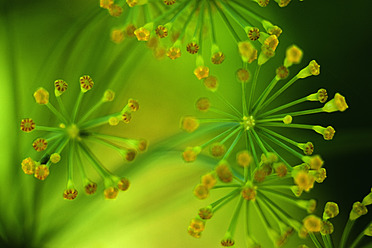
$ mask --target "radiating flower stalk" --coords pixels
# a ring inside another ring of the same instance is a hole
[[[200,199],[206,199],[212,190],[221,189],[230,189],[230,193],[205,207],[199,210],[198,216],[192,220],[188,230],[192,236],[199,237],[204,229],[206,222],[223,206],[236,201],[236,206],[225,235],[221,242],[222,246],[233,246],[235,242],[234,235],[239,219],[245,220],[247,247],[260,247],[259,242],[250,231],[250,222],[251,216],[258,216],[261,221],[274,245],[278,247],[284,244],[289,235],[295,230],[301,235],[304,231],[304,225],[288,211],[288,205],[305,210],[309,213],[314,212],[316,200],[304,200],[298,199],[303,191],[308,192],[313,188],[315,182],[322,183],[326,177],[326,170],[323,166],[323,161],[319,155],[313,155],[314,146],[310,141],[299,142],[280,133],[280,129],[300,129],[311,130],[322,135],[325,140],[331,140],[336,132],[332,126],[324,127],[318,125],[293,123],[297,116],[326,112],[345,111],[348,107],[343,96],[336,92],[333,99],[327,102],[327,91],[323,89],[309,95],[274,108],[271,103],[275,100],[289,87],[300,80],[320,73],[320,66],[313,60],[286,83],[280,84],[289,74],[289,67],[300,62],[302,57],[302,52],[295,44],[287,49],[284,63],[277,69],[273,79],[270,83],[260,82],[259,77],[260,67],[270,59],[266,55],[261,53],[257,59],[257,50],[248,45],[243,50],[243,57],[250,58],[250,63],[257,60],[257,64],[252,80],[247,68],[247,59],[243,67],[237,71],[236,77],[241,84],[241,107],[236,107],[227,100],[217,91],[218,82],[216,77],[209,77],[203,80],[206,88],[211,91],[225,104],[228,111],[214,107],[209,99],[205,97],[200,98],[196,103],[196,108],[200,111],[215,114],[216,118],[197,118],[193,116],[184,116],[181,120],[181,128],[190,133],[198,129],[199,125],[209,125],[213,132],[219,131],[218,135],[200,145],[186,148],[182,155],[185,162],[193,162],[202,151],[208,147],[211,155],[219,160],[214,170],[201,177],[201,181],[194,189],[195,196]],[[300,111],[288,111],[291,107],[308,101],[326,103],[321,107]],[[260,83],[266,85],[263,91],[258,94],[255,86]],[[236,158],[237,167],[231,162],[233,153]],[[291,162],[294,158],[298,160],[295,164]],[[285,150],[288,154],[282,154],[281,150]],[[242,146],[246,147],[242,150],[237,149]],[[290,153],[293,157],[287,158]]]
[[[221,64],[225,59],[225,55],[220,48],[217,36],[219,21],[221,20],[231,34],[237,45],[242,46],[241,42],[247,39],[254,44],[250,46],[262,47],[265,53],[273,55],[275,48],[268,49],[267,43],[276,42],[282,32],[281,28],[273,24],[252,9],[252,5],[256,3],[263,7],[269,5],[269,0],[255,0],[251,1],[231,0],[167,0],[163,1],[131,0],[123,1],[101,0],[101,7],[108,9],[110,14],[114,16],[123,16],[122,27],[112,30],[112,40],[116,43],[122,42],[125,37],[135,37],[140,41],[145,41],[149,47],[153,49],[156,57],[168,56],[172,60],[179,58],[184,50],[188,53],[196,56],[196,68],[193,72],[199,80],[209,76],[209,68],[205,63],[205,58],[209,55],[209,60],[216,65]],[[287,6],[292,0],[275,0],[281,8]],[[203,53],[207,37],[210,37],[209,47],[210,53]]]
[[[121,111],[94,119],[89,119],[90,116],[100,108],[103,104],[114,100],[115,94],[112,90],[106,90],[100,100],[87,111],[79,115],[80,106],[83,98],[92,88],[94,83],[91,77],[87,75],[80,77],[80,92],[72,111],[68,111],[63,104],[61,97],[66,92],[68,85],[64,80],[56,80],[54,84],[55,88],[54,92],[56,100],[60,110],[59,112],[49,100],[49,93],[46,89],[42,88],[37,89],[33,95],[37,104],[43,105],[50,110],[58,122],[57,126],[42,126],[36,123],[30,118],[22,119],[20,129],[27,133],[34,131],[42,133],[41,137],[36,138],[31,146],[38,152],[43,153],[39,159],[35,160],[30,157],[23,160],[21,164],[23,170],[26,174],[33,175],[40,180],[45,180],[48,176],[51,168],[65,158],[67,165],[67,184],[63,194],[64,199],[72,200],[76,198],[78,193],[74,183],[75,180],[73,171],[76,165],[79,169],[81,178],[86,194],[90,195],[95,193],[97,189],[97,183],[89,179],[84,164],[87,160],[103,179],[105,189],[104,194],[105,198],[110,199],[115,199],[120,189],[124,191],[128,189],[130,183],[127,178],[114,175],[108,170],[96,156],[94,151],[90,146],[95,143],[103,145],[120,153],[125,161],[133,161],[138,152],[142,152],[146,150],[147,144],[145,140],[130,139],[98,132],[97,128],[106,125],[114,126],[119,124],[120,122],[129,123],[133,112],[136,112],[139,108],[138,102],[131,98]]]
[[[331,248],[335,247],[344,248],[346,247],[351,248],[356,248],[362,239],[366,236],[372,237],[372,221],[367,226],[352,242],[350,241],[348,242],[350,232],[355,222],[362,216],[367,214],[368,212],[367,206],[372,204],[372,191],[360,202],[359,201],[354,203],[350,212],[349,217],[343,232],[339,246],[336,246],[333,241],[331,235],[334,230],[334,225],[328,220],[336,217],[339,213],[339,209],[337,204],[333,202],[327,202],[325,206],[322,218],[312,215],[307,216],[303,221],[305,229],[305,235],[309,235],[314,244],[318,248]],[[306,244],[299,247],[302,248],[307,248]],[[316,237],[321,235],[321,241]]]

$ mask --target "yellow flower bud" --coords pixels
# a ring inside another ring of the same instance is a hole
[[[64,190],[63,197],[64,199],[69,200],[73,200],[77,197],[78,193],[78,191],[76,189],[72,188]]]
[[[351,220],[355,220],[361,216],[367,214],[368,210],[364,204],[359,202],[355,202],[353,205],[352,209],[350,213],[349,218]]]
[[[242,196],[245,200],[250,201],[250,200],[254,201],[256,200],[257,190],[256,192],[257,187],[255,186],[247,186],[243,188],[241,192]]]
[[[223,160],[221,161],[220,161],[218,165],[215,169],[216,172],[218,177],[222,182],[227,183],[231,182],[233,178],[233,175],[231,171],[227,162],[228,161]]]
[[[283,79],[287,78],[289,74],[289,72],[288,68],[284,66],[281,66],[277,68],[276,71],[276,78],[280,80]]]
[[[80,77],[80,79],[81,91],[85,93],[86,92],[91,89],[92,89],[92,88],[94,84],[94,83],[91,77],[87,75]]]
[[[327,91],[324,89],[319,89],[317,93],[311,94],[307,97],[307,100],[312,101],[320,101],[318,102],[323,103],[327,101],[328,97]]]
[[[312,232],[320,232],[322,225],[322,220],[318,217],[314,215],[310,215],[304,218],[306,219],[303,220],[303,224],[307,231]]]
[[[103,8],[107,9],[112,5],[114,4],[114,0],[100,0],[100,7]]]
[[[199,98],[196,103],[196,108],[200,111],[204,112],[208,111],[209,107],[210,109],[211,104],[209,99],[205,97],[201,97],[203,98]]]
[[[111,35],[111,39],[114,43],[119,44],[124,40],[124,31],[120,29],[114,29],[113,31],[112,29]]]
[[[320,233],[323,235],[329,235],[333,233],[334,229],[334,227],[332,223],[327,220],[324,220],[323,219],[321,228]]]
[[[195,42],[191,42],[187,44],[186,48],[187,52],[189,52],[191,54],[195,54],[197,53],[199,49],[199,45]]]
[[[159,25],[155,30],[156,35],[160,38],[164,38],[168,36],[168,30],[165,26],[161,25]]]
[[[218,88],[218,81],[216,77],[214,76],[209,76],[205,78],[204,79],[204,86],[209,90],[213,92],[215,92]]]
[[[47,140],[43,138],[37,138],[33,143],[32,145],[35,150],[36,151],[38,152],[43,151],[47,148],[48,144]]]
[[[323,219],[328,219],[336,217],[339,213],[339,208],[337,204],[338,203],[332,202],[327,202],[324,208],[323,217]]]
[[[211,62],[214,64],[221,64],[225,59],[225,55],[221,52],[217,52],[213,54],[211,58]]]
[[[41,164],[41,165],[36,166],[34,174],[35,178],[39,179],[40,180],[44,180],[48,177],[49,173],[49,169],[45,164]]]
[[[198,214],[200,218],[204,220],[211,219],[213,215],[213,212],[212,207],[209,206],[209,207],[199,209],[199,213]]]
[[[59,162],[61,158],[60,154],[56,153],[52,153],[54,154],[51,154],[50,159],[51,162],[55,164]]]
[[[202,200],[202,199],[206,199],[209,195],[209,191],[207,187],[201,184],[200,184],[195,187],[193,192],[196,197]]]
[[[110,117],[108,121],[109,125],[114,126],[118,125],[120,121],[119,118],[115,117]]]
[[[291,115],[286,115],[283,119],[283,123],[286,124],[291,124],[293,119]]]
[[[333,99],[326,103],[323,108],[323,111],[330,113],[330,112],[341,111],[341,112],[345,111],[348,107],[348,106],[345,100],[345,97],[338,93],[336,93]]]
[[[115,92],[109,89],[107,89],[104,93],[102,100],[102,101],[107,102],[113,101],[115,97]]]
[[[49,102],[49,95],[48,91],[41,87],[42,88],[37,89],[34,94],[33,96],[34,96],[36,103],[41,104],[41,105],[48,104]]]
[[[195,131],[199,126],[199,120],[192,116],[185,116],[181,118],[181,129],[185,130],[185,131],[190,133]]]
[[[104,190],[104,195],[106,199],[116,199],[116,198],[118,194],[118,188],[114,187],[109,187]]]
[[[134,33],[137,38],[138,41],[148,41],[150,37],[150,31],[143,27],[139,27],[141,28],[135,30]]]
[[[326,128],[319,126],[313,126],[313,131],[314,129],[317,133],[322,134],[324,139],[327,140],[332,140],[334,136],[335,132],[334,128],[331,126],[329,126]]]
[[[249,28],[245,28],[246,34],[247,32],[247,38],[248,36],[249,40],[254,41],[258,40],[260,36],[260,32],[258,28],[254,27],[247,27]]]
[[[204,78],[207,78],[209,75],[209,68],[205,66],[198,66],[194,71],[194,75],[200,80]]]
[[[97,184],[93,182],[90,182],[90,181],[86,183],[84,187],[85,191],[87,195],[91,195],[95,193],[97,189]]]
[[[180,48],[176,47],[172,47],[167,50],[167,55],[170,59],[174,60],[180,57],[181,56],[181,52]]]
[[[305,78],[312,75],[319,75],[320,73],[320,65],[314,60],[312,60],[307,67],[306,67],[300,71],[297,75],[298,78]]]
[[[63,80],[57,80],[54,82],[55,88],[55,94],[57,97],[61,95],[67,90],[68,86],[68,84]]]
[[[241,55],[244,62],[250,63],[257,59],[257,51],[252,44],[248,41],[243,41],[245,42],[239,42],[238,45],[240,55]]]
[[[284,62],[284,66],[288,67],[292,65],[293,64],[297,64],[301,62],[303,54],[302,50],[295,45],[293,45],[288,48],[287,48],[286,52],[286,56]]]
[[[212,189],[215,185],[217,182],[217,181],[214,174],[213,173],[209,173],[201,177],[201,184],[205,186],[208,189]]]
[[[245,151],[240,151],[236,156],[236,160],[239,165],[243,167],[248,167],[251,163],[253,161],[253,157],[251,156],[247,150],[243,150]]]
[[[250,74],[249,71],[243,68],[239,69],[238,69],[236,73],[236,77],[238,81],[238,82],[242,83],[246,83],[248,82],[250,78]]]
[[[121,178],[118,183],[117,185],[118,189],[122,191],[126,191],[129,188],[130,184],[129,180],[126,178]]]
[[[194,162],[196,160],[197,156],[201,151],[201,147],[199,146],[195,147],[187,147],[183,153],[182,152],[182,156],[185,162]]]
[[[34,160],[29,157],[25,159],[24,159],[21,164],[22,168],[22,170],[23,170],[25,174],[31,175],[34,174],[35,170],[35,165],[36,165]]]
[[[122,7],[118,6],[120,5],[113,4],[109,6],[108,11],[109,9],[109,14],[114,17],[120,17],[123,11]]]
[[[217,158],[223,156],[225,154],[226,150],[225,146],[222,144],[218,142],[216,142],[212,144],[210,148],[210,152],[212,156]]]
[[[371,187],[371,192],[365,197],[364,198],[362,202],[363,204],[367,206],[367,205],[371,205],[372,203],[372,189]]]

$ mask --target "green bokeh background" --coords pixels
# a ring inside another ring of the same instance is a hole
[[[192,196],[193,187],[199,182],[199,177],[214,165],[214,161],[206,158],[191,164],[184,164],[179,152],[188,144],[195,144],[191,137],[179,131],[179,118],[185,114],[197,114],[193,104],[199,96],[211,96],[192,73],[195,65],[194,57],[186,54],[174,62],[168,59],[156,60],[146,46],[132,40],[116,46],[109,39],[110,30],[119,23],[98,6],[98,1],[35,1],[0,1],[0,103],[2,107],[0,118],[0,241],[0,247],[217,247],[226,230],[233,206],[222,211],[209,222],[202,238],[198,240],[189,236],[185,230],[199,208],[209,203],[218,194],[203,202]],[[299,71],[310,59],[316,59],[321,66],[321,74],[302,81],[289,89],[282,98],[284,102],[304,96],[324,86],[332,96],[336,91],[345,95],[350,108],[345,113],[323,114],[305,120],[310,123],[334,126],[337,132],[333,141],[328,142],[308,131],[299,135],[314,142],[317,151],[325,161],[328,177],[324,183],[318,185],[305,197],[318,199],[319,206],[316,213],[320,215],[326,200],[339,203],[341,214],[333,221],[336,228],[334,236],[338,240],[352,203],[363,198],[372,187],[370,155],[372,151],[371,107],[370,98],[372,91],[370,80],[372,53],[370,35],[372,3],[365,1],[306,0],[302,2],[294,0],[287,8],[281,9],[273,3],[260,12],[274,23],[280,25],[284,31],[275,57],[262,69],[262,80],[271,79],[275,68],[281,63],[286,47],[295,43],[304,50],[303,64],[292,68]],[[117,92],[117,100],[104,106],[97,115],[119,111],[128,98],[139,99],[141,106],[140,111],[134,115],[131,124],[101,130],[107,133],[118,133],[131,138],[146,138],[151,143],[148,152],[139,156],[134,163],[123,165],[119,156],[114,154],[108,159],[101,153],[96,154],[112,170],[131,179],[130,191],[121,193],[115,201],[104,201],[101,188],[96,196],[90,197],[80,194],[77,200],[70,202],[63,200],[62,195],[66,178],[66,162],[56,165],[44,183],[22,173],[20,166],[22,159],[36,154],[30,145],[37,134],[26,134],[18,131],[21,118],[32,117],[37,123],[54,124],[47,109],[34,103],[32,94],[40,85],[52,92],[54,80],[62,78],[70,84],[70,91],[63,97],[66,104],[71,106],[78,92],[78,77],[86,74],[91,75],[95,82],[94,89],[83,99],[83,110],[99,99],[108,86]],[[232,102],[240,103],[240,88],[233,74],[241,64],[233,38],[220,35],[221,47],[227,55],[226,61],[220,66],[211,65],[211,69],[220,79],[220,91]],[[371,218],[370,213],[360,221],[353,236],[359,232]],[[295,247],[302,242],[294,236],[285,247]],[[370,239],[364,242],[365,247],[371,247]],[[237,240],[243,240],[238,231]]]

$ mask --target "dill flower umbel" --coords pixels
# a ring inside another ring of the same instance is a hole
[[[297,116],[326,112],[343,111],[348,107],[344,98],[337,92],[335,98],[327,102],[327,90],[321,89],[316,92],[274,108],[271,103],[277,99],[286,89],[299,80],[320,73],[320,67],[315,59],[284,84],[279,85],[289,74],[289,67],[296,63],[300,63],[302,52],[297,46],[290,46],[287,51],[283,64],[274,74],[272,81],[258,94],[256,87],[259,82],[259,74],[262,62],[263,51],[250,62],[257,61],[256,69],[248,89],[243,70],[248,71],[248,61],[244,61],[244,67],[238,71],[237,79],[241,86],[241,107],[234,106],[217,91],[208,87],[221,101],[225,105],[225,109],[214,107],[212,101],[204,97],[203,104],[208,103],[208,108],[204,107],[199,99],[196,106],[202,113],[209,112],[209,118],[198,118],[194,116],[184,116],[181,121],[181,128],[189,132],[193,132],[203,126],[209,126],[209,129],[199,130],[204,133],[213,132],[220,132],[215,136],[204,143],[188,147],[183,154],[183,159],[187,162],[193,162],[202,151],[209,147],[210,155],[218,159],[215,169],[209,173],[219,180],[213,187],[201,180],[194,192],[195,196],[200,199],[206,199],[214,189],[230,189],[230,193],[212,203],[207,207],[213,214],[223,206],[235,201],[236,206],[224,238],[221,242],[222,246],[231,246],[235,243],[234,236],[237,225],[241,215],[246,214],[242,218],[246,222],[248,247],[256,247],[260,243],[252,234],[249,228],[251,216],[258,216],[270,239],[276,247],[284,244],[291,233],[295,230],[299,233],[320,231],[323,224],[321,218],[311,215],[302,222],[294,217],[288,209],[288,205],[301,209],[306,213],[312,213],[316,208],[316,200],[304,200],[298,199],[303,193],[311,190],[314,186],[315,182],[322,183],[326,177],[326,171],[323,166],[324,162],[319,155],[313,155],[314,147],[313,143],[309,141],[299,142],[281,133],[282,129],[300,129],[311,130],[322,135],[325,140],[331,140],[335,134],[334,127],[294,123]],[[325,103],[323,107],[299,111],[290,111],[286,109],[307,101]],[[192,230],[193,235],[200,236],[201,231]],[[192,158],[186,153],[190,151],[195,151]],[[329,210],[328,214],[334,216],[336,212]],[[249,51],[249,44],[245,50]]]
[[[120,20],[122,26],[112,31],[112,39],[115,43],[119,43],[127,37],[136,37],[138,41],[144,41],[154,52],[155,56],[159,57],[165,54],[172,60],[179,58],[184,51],[196,56],[196,70],[206,66],[204,62],[206,58],[213,64],[217,65],[223,63],[225,59],[225,55],[220,47],[217,36],[218,26],[221,21],[231,35],[238,46],[242,56],[249,61],[254,60],[254,55],[245,50],[250,46],[252,51],[258,51],[253,46],[260,47],[265,52],[265,56],[272,57],[275,51],[282,29],[260,15],[253,10],[256,4],[265,7],[269,4],[269,0],[242,1],[238,0],[186,0],[158,1],[136,0],[119,1],[109,0],[100,0],[100,7],[108,9],[111,16],[124,16]],[[280,7],[286,7],[292,0],[275,0]],[[210,38],[209,52],[205,54],[204,49],[206,37]],[[198,79],[205,78],[195,73]]]
[[[114,101],[115,93],[111,90],[106,90],[101,99],[86,112],[79,115],[80,106],[85,94],[92,89],[94,82],[90,76],[85,75],[80,78],[80,92],[76,101],[75,105],[70,112],[66,109],[62,101],[61,96],[68,89],[68,84],[63,80],[56,80],[54,83],[55,88],[54,92],[60,111],[57,110],[49,100],[49,93],[46,89],[42,88],[37,89],[34,95],[36,103],[46,106],[52,113],[58,122],[55,126],[42,126],[37,124],[30,118],[21,119],[20,129],[25,132],[37,131],[41,133],[41,137],[36,138],[32,145],[36,152],[43,152],[39,159],[35,160],[30,157],[23,160],[21,164],[23,170],[26,174],[33,175],[40,180],[45,180],[48,176],[54,164],[64,160],[67,164],[67,184],[63,194],[64,199],[72,200],[77,197],[78,191],[75,187],[73,173],[75,165],[79,168],[85,192],[89,195],[95,193],[97,189],[97,183],[88,178],[83,162],[88,161],[103,179],[105,188],[104,193],[106,199],[115,199],[119,190],[126,191],[129,186],[129,179],[118,177],[110,172],[95,155],[94,151],[90,148],[90,144],[97,143],[104,145],[120,153],[125,161],[132,161],[138,152],[142,152],[146,150],[147,142],[143,140],[130,139],[117,136],[100,133],[96,128],[104,125],[118,125],[121,120],[125,123],[129,123],[131,114],[139,109],[139,105],[137,101],[129,98],[128,102],[121,111],[94,119],[88,119],[103,103]]]

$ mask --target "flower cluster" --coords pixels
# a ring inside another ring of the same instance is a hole
[[[80,79],[80,91],[73,110],[70,112],[66,109],[61,99],[61,95],[67,90],[68,84],[63,80],[56,80],[54,83],[55,88],[54,92],[60,111],[55,108],[49,100],[49,93],[46,89],[42,88],[37,89],[33,95],[36,103],[47,107],[54,115],[60,124],[52,127],[37,125],[32,118],[26,118],[21,120],[20,129],[27,133],[34,131],[44,132],[42,136],[35,139],[32,145],[35,151],[44,153],[39,160],[35,160],[30,157],[23,160],[21,164],[23,170],[26,174],[33,175],[40,180],[45,180],[48,176],[52,165],[58,163],[66,155],[67,170],[68,172],[67,185],[63,195],[64,199],[72,200],[77,197],[78,192],[74,184],[73,171],[75,165],[79,168],[85,191],[88,195],[96,193],[97,188],[97,184],[89,179],[83,165],[85,160],[89,161],[103,179],[105,186],[104,194],[106,199],[115,199],[119,190],[126,191],[129,186],[129,181],[127,178],[115,176],[107,169],[103,165],[95,155],[89,144],[93,142],[102,144],[119,152],[126,161],[132,161],[138,152],[146,151],[147,142],[143,140],[130,139],[99,133],[95,128],[105,125],[118,125],[120,121],[126,123],[130,122],[132,113],[139,109],[139,105],[136,100],[130,99],[123,109],[119,112],[94,119],[89,120],[90,116],[103,104],[114,100],[115,94],[112,90],[105,90],[102,98],[83,115],[79,116],[79,109],[82,100],[85,94],[92,89],[94,82],[90,76],[82,76]]]
[[[334,225],[328,220],[335,217],[339,214],[339,209],[337,204],[333,202],[327,202],[325,206],[322,218],[312,215],[307,216],[303,221],[304,227],[303,234],[305,238],[308,234],[309,235],[314,244],[318,247],[333,248],[333,241],[331,235],[334,230]],[[350,212],[348,221],[344,229],[341,239],[339,247],[341,248],[348,247],[355,248],[359,243],[363,237],[368,236],[372,236],[372,221],[367,226],[358,236],[351,244],[347,245],[348,241],[349,234],[354,224],[362,215],[366,215],[368,212],[367,206],[372,204],[372,191],[360,202],[356,202],[354,203]],[[319,241],[319,240],[315,234],[320,233],[321,238],[323,242]],[[301,248],[307,248],[307,245],[302,245]]]
[[[114,0],[101,0],[101,7],[108,9],[110,14],[114,16],[120,16],[122,12],[125,12],[121,28],[114,29],[112,32],[112,39],[115,43],[119,43],[123,41],[125,37],[135,37],[140,41],[146,41],[148,46],[153,49],[156,57],[168,56],[172,60],[180,58],[183,46],[188,53],[196,55],[196,68],[194,73],[199,80],[209,76],[209,68],[205,65],[203,53],[204,41],[208,35],[210,38],[209,56],[211,63],[216,65],[221,64],[225,59],[225,55],[220,48],[217,36],[217,26],[221,20],[234,38],[240,49],[249,49],[254,47],[249,42],[258,42],[265,54],[272,57],[277,45],[279,36],[282,32],[281,28],[273,24],[254,11],[252,4],[256,3],[263,7],[269,5],[269,0],[255,0],[250,3],[246,1],[234,0],[180,0],[164,1],[165,5],[161,3],[162,1],[128,0],[122,6],[114,3]],[[275,0],[280,7],[286,7],[291,1],[289,0]],[[138,13],[144,13],[144,18],[138,18]],[[248,38],[249,41],[241,43]]]
[[[279,83],[289,75],[289,67],[300,62],[302,57],[302,52],[298,47],[293,45],[287,49],[283,64],[277,69],[274,77],[259,95],[256,89],[259,79],[260,68],[267,60],[265,55],[260,54],[252,80],[247,69],[247,63],[238,71],[236,76],[241,85],[241,108],[234,106],[217,91],[218,82],[216,77],[209,77],[204,80],[205,87],[214,93],[226,106],[227,110],[214,107],[209,99],[205,97],[198,99],[195,107],[202,112],[210,112],[210,116],[219,115],[215,118],[197,118],[193,116],[184,116],[181,120],[181,129],[191,133],[198,129],[200,125],[207,124],[211,127],[203,133],[219,131],[219,134],[200,145],[187,147],[182,155],[185,162],[194,162],[203,149],[209,147],[209,153],[219,160],[214,170],[201,177],[201,181],[194,189],[194,195],[200,199],[207,198],[211,190],[224,188],[233,189],[228,194],[204,208],[200,209],[198,217],[192,220],[188,230],[192,236],[199,237],[204,228],[205,222],[219,209],[237,198],[236,207],[225,236],[221,243],[224,247],[234,245],[234,234],[239,217],[244,209],[247,232],[248,247],[257,247],[259,243],[249,231],[249,221],[252,215],[259,216],[270,238],[276,246],[281,246],[295,229],[300,234],[303,230],[303,223],[295,219],[285,206],[289,205],[303,209],[310,213],[315,209],[316,202],[312,200],[301,200],[297,198],[303,193],[312,189],[315,182],[322,183],[326,177],[326,170],[323,166],[323,161],[319,155],[313,155],[314,145],[310,141],[298,142],[280,133],[280,129],[305,129],[312,130],[322,135],[325,140],[331,140],[336,132],[332,126],[324,127],[318,125],[298,124],[292,122],[296,117],[311,114],[325,112],[345,111],[348,107],[344,97],[337,92],[333,99],[327,102],[328,95],[325,89],[321,89],[309,95],[277,107],[270,107],[272,102],[278,98],[285,90],[297,81],[320,73],[320,67],[316,61],[312,61],[292,78],[279,87]],[[322,107],[300,111],[290,111],[286,109],[307,101],[325,103]],[[229,159],[234,150],[238,150],[235,156],[236,165]],[[250,57],[254,50],[249,48],[246,56]],[[292,161],[285,157],[287,153],[293,155]],[[253,56],[251,62],[255,61],[258,56]],[[250,90],[245,86],[250,81]]]

